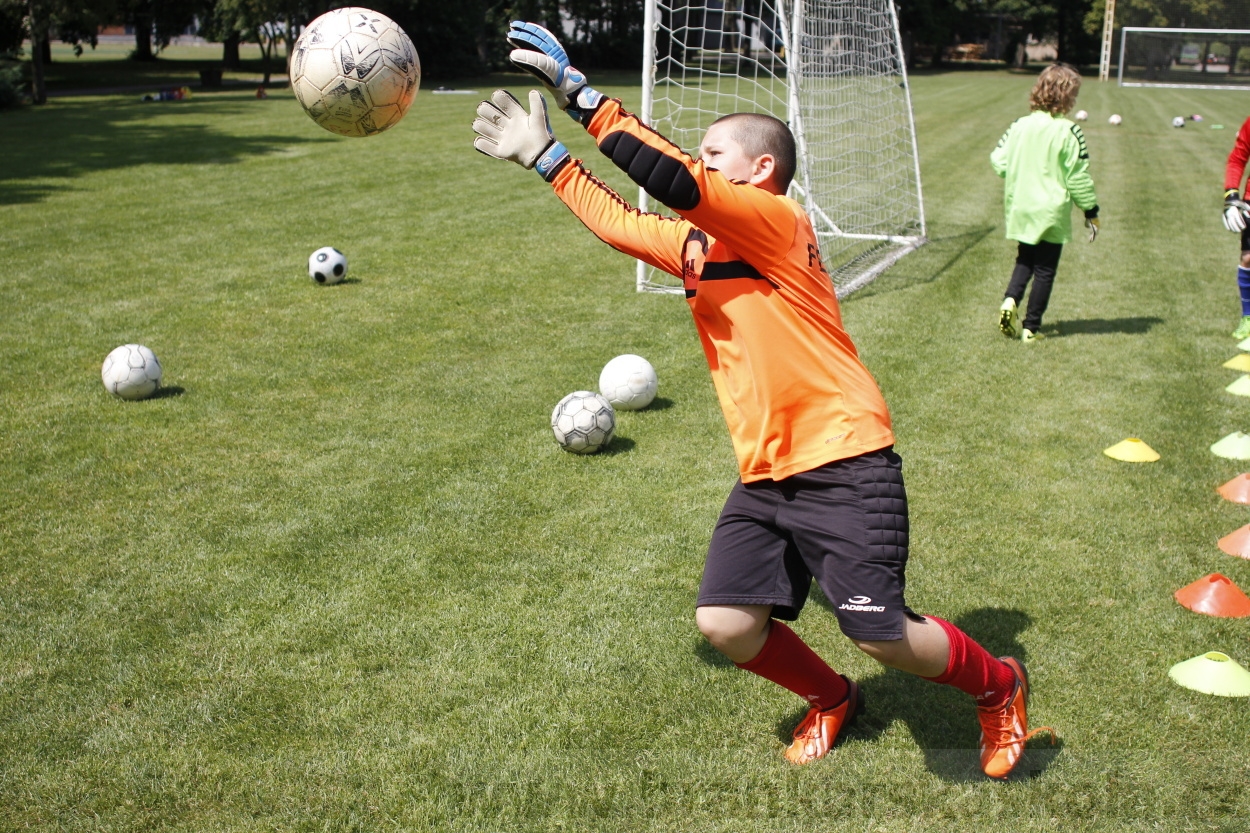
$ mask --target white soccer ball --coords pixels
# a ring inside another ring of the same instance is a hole
[[[632,354],[624,354],[614,358],[605,365],[599,377],[599,391],[610,403],[614,409],[629,410],[639,410],[648,406],[653,400],[657,392],[658,380],[654,368],[645,358]]]
[[[1174,128],[1183,128],[1185,125],[1185,120],[1182,116],[1178,116],[1173,118],[1171,123]]]
[[[158,389],[162,375],[162,369],[154,353],[145,346],[137,344],[126,344],[116,348],[109,353],[104,361],[101,372],[102,381],[106,389],[117,397],[127,400],[138,400],[148,397]]]
[[[347,260],[343,253],[332,247],[322,247],[311,254],[308,263],[309,276],[317,283],[326,285],[335,284],[343,280],[347,272]]]
[[[332,10],[318,17],[307,26],[294,45],[291,62],[291,85],[297,99],[311,118],[323,128],[344,136],[367,136],[382,132],[397,123],[409,109],[418,91],[421,73],[419,59],[411,40],[396,23],[384,15],[364,8],[349,7]]]
[[[1078,121],[1084,121],[1088,119],[1088,112],[1082,109],[1075,113],[1075,119]]]
[[[1112,125],[1120,125],[1122,122],[1122,117],[1118,114],[1114,114],[1109,117],[1108,121]]]
[[[556,441],[564,450],[579,454],[591,454],[599,451],[611,442],[615,429],[615,416],[611,404],[600,394],[584,390],[571,393],[561,399],[552,412],[551,425]]]

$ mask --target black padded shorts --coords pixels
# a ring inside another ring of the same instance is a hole
[[[851,638],[872,641],[901,639],[905,615],[919,619],[904,603],[905,567],[908,555],[908,515],[900,458],[890,447],[853,458],[837,461],[780,481],[739,482],[730,493],[713,533],[698,597],[698,605],[772,605],[774,618],[796,620],[807,598],[814,577],[836,613],[842,632]]]

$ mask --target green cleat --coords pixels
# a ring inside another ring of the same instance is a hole
[[[1022,330],[1020,338],[1023,343],[1030,343],[1043,339],[1044,335],[1040,333],[1035,333],[1027,328]]]
[[[1000,309],[999,328],[1002,333],[1009,338],[1017,338],[1020,334],[1019,320],[1016,301],[1009,297],[1004,299]]]
[[[1250,316],[1243,316],[1237,328],[1233,333],[1233,337],[1240,340],[1250,337]]]

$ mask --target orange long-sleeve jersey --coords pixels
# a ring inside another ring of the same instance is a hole
[[[733,442],[743,481],[780,480],[825,464],[887,447],[894,442],[888,410],[877,384],[859,358],[853,342],[844,329],[833,285],[821,262],[817,238],[804,209],[794,201],[745,183],[736,183],[688,155],[623,110],[619,101],[606,98],[585,124],[601,150],[655,198],[678,213],[679,219],[638,211],[576,161],[566,165],[550,179],[559,197],[592,232],[615,248],[681,278]]]
[[[1245,168],[1250,155],[1250,118],[1248,118],[1241,127],[1235,140],[1234,146],[1227,160],[1224,187],[1226,191],[1232,189],[1240,190]]]

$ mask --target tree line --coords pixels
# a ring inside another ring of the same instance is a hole
[[[240,42],[259,43],[266,61],[288,52],[303,25],[333,6],[346,5],[325,0],[0,0],[0,52],[14,51],[29,37],[37,102],[42,100],[42,62],[49,57],[48,44],[55,38],[82,48],[94,47],[101,26],[123,24],[134,27],[134,60],[153,60],[173,38],[193,28],[206,39],[223,44],[223,68],[238,67]],[[413,39],[428,77],[467,77],[506,66],[506,48],[502,36],[510,19],[534,20],[563,33],[574,63],[599,68],[638,68],[641,63],[644,0],[371,0],[370,7],[395,19]],[[1003,53],[1027,35],[1055,42],[1059,59],[1079,65],[1097,62],[1103,22],[1104,0],[894,0],[910,63],[942,63],[945,49],[955,43],[997,38]],[[1250,4],[1243,0],[1117,0],[1117,25],[1250,28]],[[758,6],[761,0],[723,0],[726,4]]]

